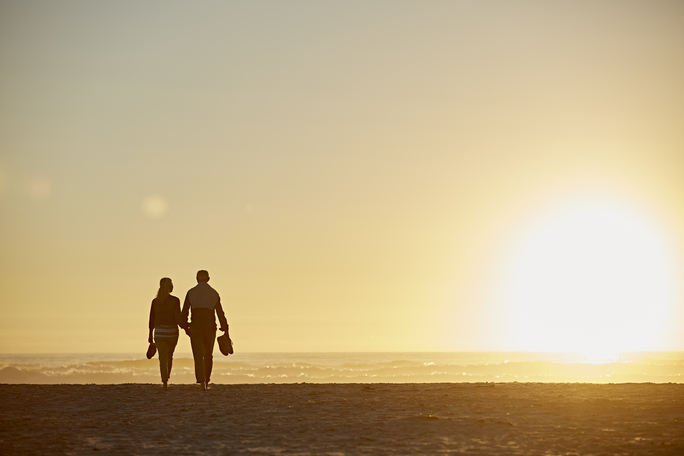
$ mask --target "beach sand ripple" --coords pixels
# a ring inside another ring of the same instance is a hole
[[[216,455],[249,454],[501,454],[508,455],[635,454],[684,455],[684,384],[595,384],[483,383],[433,384],[292,384],[214,385],[208,392],[200,392],[197,385],[172,385],[165,393],[158,385],[140,384],[106,385],[0,385],[0,454],[96,454],[119,455],[205,454]]]

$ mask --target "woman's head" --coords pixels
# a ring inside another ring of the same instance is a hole
[[[173,284],[171,278],[165,277],[160,280],[160,284],[159,289],[157,294],[157,298],[163,300],[173,291]]]

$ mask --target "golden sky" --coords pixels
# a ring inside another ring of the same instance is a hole
[[[146,347],[148,311],[161,277],[171,276],[181,301],[199,269],[207,269],[224,303],[237,351],[578,350],[684,350],[684,1],[394,1],[182,2],[2,1],[0,10],[0,352],[143,352]],[[182,339],[178,351],[189,351],[189,343]]]

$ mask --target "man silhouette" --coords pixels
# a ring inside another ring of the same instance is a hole
[[[220,300],[219,294],[208,283],[210,274],[205,270],[199,270],[196,276],[198,284],[187,292],[182,311],[182,316],[187,326],[188,313],[192,308],[191,321],[187,332],[190,337],[195,369],[196,382],[201,384],[202,391],[207,391],[213,365],[213,350],[216,337],[216,314],[220,323],[220,331],[228,331],[228,324]]]

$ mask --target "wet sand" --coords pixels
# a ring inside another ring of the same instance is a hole
[[[214,455],[253,454],[486,454],[522,455],[537,454],[567,455],[638,454],[684,455],[684,384],[608,384],[472,383],[434,384],[299,384],[213,385],[208,392],[200,392],[197,385],[172,385],[165,393],[158,385],[142,384],[106,385],[0,385],[0,455],[31,454],[96,454],[119,455],[205,454]]]

